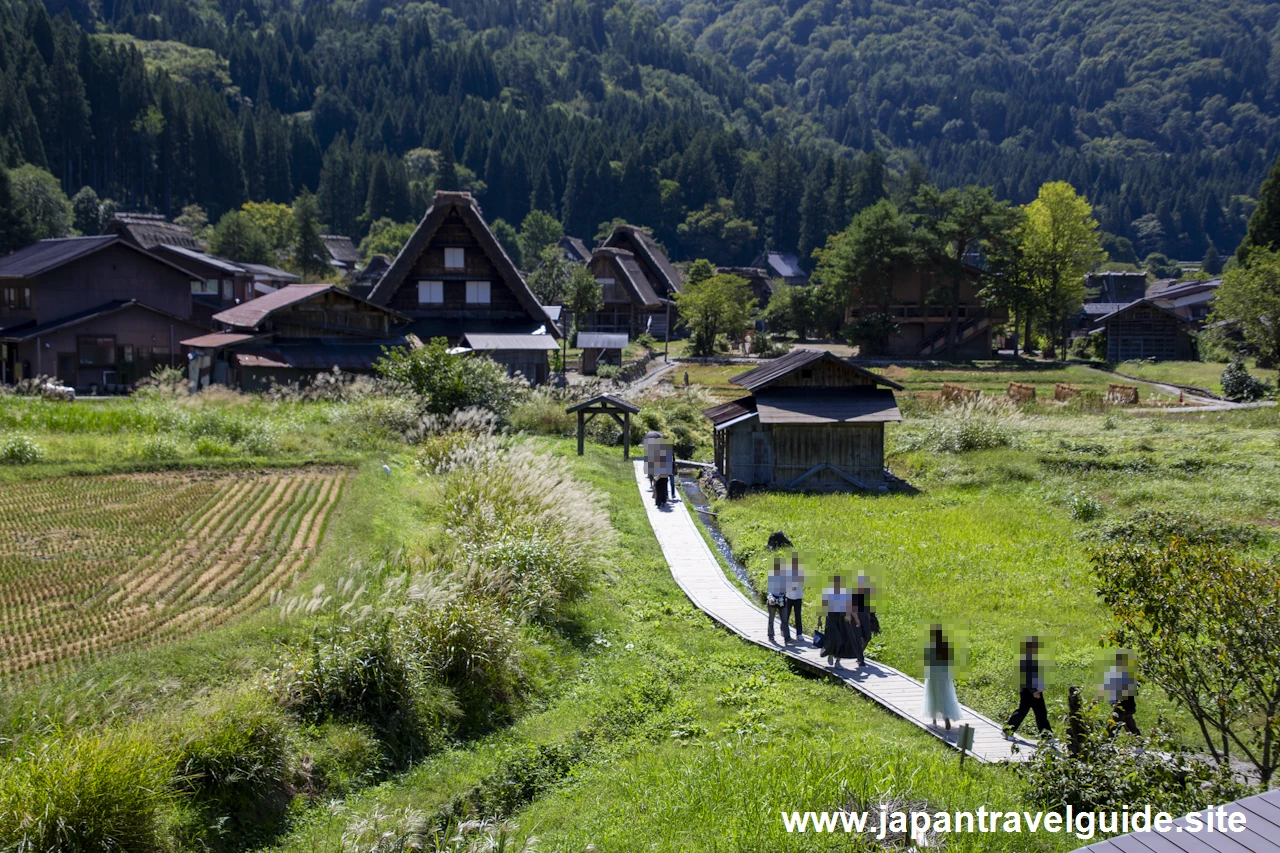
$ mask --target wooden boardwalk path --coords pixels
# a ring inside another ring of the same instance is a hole
[[[954,747],[959,727],[954,721],[950,732],[922,717],[923,684],[891,667],[868,659],[864,668],[849,660],[842,669],[832,669],[808,639],[795,640],[789,645],[767,639],[767,615],[729,580],[698,528],[684,500],[673,501],[661,510],[655,506],[642,460],[635,463],[635,475],[650,522],[675,579],[693,603],[718,622],[746,640],[785,655],[811,670],[837,678],[878,704]],[[974,727],[973,756],[985,762],[1025,760],[1035,742],[1018,738],[1022,751],[1015,755],[997,723],[962,705],[965,716],[963,722]],[[817,612],[810,607],[805,615],[814,620]]]

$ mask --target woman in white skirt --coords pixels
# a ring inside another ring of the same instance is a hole
[[[929,642],[925,649],[925,670],[923,716],[932,720],[935,727],[939,717],[943,717],[947,731],[951,728],[951,721],[962,719],[962,712],[956,696],[952,675],[954,660],[954,649],[944,636],[941,625],[935,624],[931,626]]]

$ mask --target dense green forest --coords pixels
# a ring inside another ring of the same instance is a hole
[[[553,212],[571,234],[589,238],[615,217],[650,226],[676,256],[742,263],[764,247],[808,254],[886,191],[908,198],[921,183],[990,185],[999,197],[1025,204],[1046,180],[1068,180],[1091,200],[1108,240],[1114,259],[1155,252],[1197,260],[1213,245],[1226,256],[1242,238],[1258,185],[1280,150],[1280,7],[1257,0],[1233,0],[1209,6],[1177,0],[1000,3],[861,0],[444,0],[440,4],[357,0],[289,4],[265,0],[0,0],[0,164],[33,164],[52,172],[68,196],[87,184],[120,206],[172,214],[195,202],[215,218],[249,200],[289,202],[305,187],[315,192],[326,227],[359,239],[376,220],[414,221],[436,187],[476,191],[488,217],[518,224],[532,208]]]

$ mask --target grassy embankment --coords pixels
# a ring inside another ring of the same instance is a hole
[[[957,680],[961,700],[997,719],[1008,713],[1016,694],[1016,643],[1029,631],[1045,637],[1056,660],[1049,696],[1051,714],[1064,715],[1066,685],[1096,683],[1092,665],[1109,618],[1093,591],[1087,548],[1105,525],[1143,509],[1201,513],[1214,519],[1275,528],[1280,520],[1280,414],[1274,410],[1140,417],[1109,413],[1082,413],[1075,407],[939,408],[924,399],[907,399],[908,419],[886,431],[890,467],[920,491],[916,494],[858,495],[761,494],[717,506],[726,537],[754,575],[762,578],[770,561],[763,548],[769,532],[783,529],[808,556],[818,575],[867,569],[879,575],[881,635],[871,653],[919,678],[923,627],[928,620],[950,621],[967,631],[968,671]],[[1139,722],[1148,726],[1159,712],[1174,714],[1191,744],[1199,738],[1155,689],[1141,696]],[[1275,553],[1276,537],[1266,533],[1259,551]]]
[[[300,852],[333,849],[355,827],[376,825],[393,832],[415,819],[499,790],[519,826],[519,837],[537,836],[539,849],[582,850],[589,844],[607,850],[849,849],[846,836],[787,835],[780,819],[781,810],[877,807],[881,800],[897,797],[943,809],[1020,805],[1022,785],[1009,769],[965,764],[933,739],[832,682],[794,672],[778,655],[740,642],[695,611],[674,584],[649,526],[630,472],[613,449],[592,448],[578,461],[569,442],[556,442],[554,450],[608,497],[610,517],[621,538],[606,556],[610,567],[603,582],[578,607],[579,620],[591,635],[580,668],[561,693],[507,731],[443,754],[329,812],[317,811],[275,850]],[[954,850],[1067,850],[1078,844],[1055,836],[957,837],[948,844]]]

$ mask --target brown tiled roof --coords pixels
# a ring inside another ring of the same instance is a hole
[[[761,389],[789,373],[822,360],[834,361],[873,380],[878,384],[899,390],[905,390],[898,383],[837,357],[828,351],[821,350],[798,349],[749,371],[732,377],[729,381],[753,391]]]
[[[511,260],[484,220],[477,203],[470,193],[437,191],[433,203],[388,270],[370,294],[370,301],[384,306],[399,288],[418,258],[448,214],[455,210],[471,229],[488,257],[525,311],[539,322],[545,321],[549,332],[558,339],[563,333],[546,313]]]
[[[790,389],[759,393],[754,398],[761,423],[802,423],[807,424],[830,423],[877,423],[902,421],[892,390],[877,388],[824,389],[821,394],[808,391],[795,393]]]
[[[107,225],[106,232],[119,235],[147,250],[162,244],[200,250],[200,244],[188,228],[167,221],[162,215],[141,213],[118,212]]]
[[[237,333],[212,333],[181,341],[182,345],[198,348],[219,348],[252,339],[257,336],[251,334]]]

